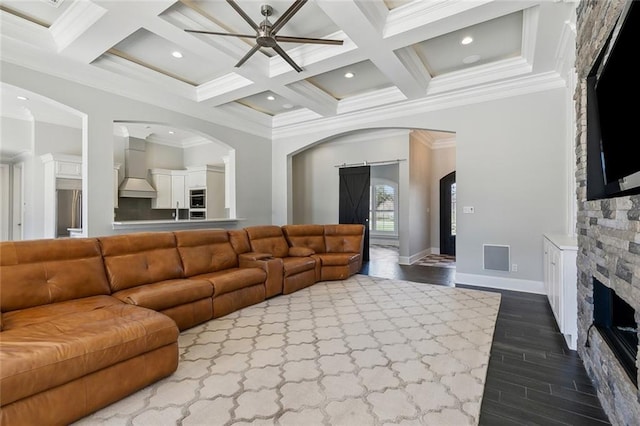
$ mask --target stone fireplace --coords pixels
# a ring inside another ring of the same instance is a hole
[[[602,405],[613,424],[636,424],[640,418],[640,394],[637,387],[638,379],[637,347],[638,343],[637,324],[640,317],[640,195],[627,196],[597,200],[587,200],[587,111],[586,78],[602,49],[624,6],[624,0],[582,0],[577,7],[576,68],[578,83],[575,94],[577,120],[576,167],[578,213],[577,217],[578,249],[577,263],[578,271],[578,351],[593,382]],[[611,344],[611,337],[606,330],[606,321],[623,321],[626,325],[619,324],[613,327],[623,331],[621,341],[635,347],[636,358],[631,366],[626,366]],[[602,320],[603,306],[616,302],[619,316],[624,316],[624,320],[609,318],[604,320],[604,325],[595,323]],[[636,135],[628,143],[637,143]],[[635,327],[635,338],[630,334]]]

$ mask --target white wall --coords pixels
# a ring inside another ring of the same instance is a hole
[[[431,197],[430,204],[430,232],[431,240],[430,244],[432,251],[439,253],[440,247],[440,193],[439,182],[443,177],[456,170],[456,147],[447,147],[449,148],[433,149],[432,152],[430,178]]]
[[[182,148],[174,147],[156,143],[146,142],[146,150],[147,166],[149,169],[153,168],[157,168],[175,170],[179,170],[184,168],[184,157]]]
[[[290,129],[274,131],[273,154],[273,223],[286,223],[290,219],[292,202],[288,164],[291,155],[317,142],[332,139],[341,134],[373,128],[411,128],[438,129],[456,133],[458,199],[457,276],[459,282],[481,285],[492,285],[532,291],[542,291],[542,234],[549,232],[567,233],[566,205],[569,174],[566,145],[574,143],[566,138],[566,88],[542,88],[531,93],[507,91],[489,95],[472,93],[441,106],[419,103],[387,108],[377,113],[354,114],[336,119],[323,119]],[[505,244],[511,246],[512,261],[520,266],[517,272],[498,272],[482,270],[482,243]],[[461,214],[462,206],[474,206],[476,214]],[[340,153],[333,160],[341,163]]]
[[[33,150],[33,139],[34,125],[33,121],[13,118],[4,116],[0,118],[0,158],[3,161],[10,161],[13,156],[20,152]]]
[[[85,231],[88,236],[112,234],[113,198],[105,194],[112,194],[114,146],[113,121],[130,121],[163,123],[190,130],[206,138],[216,139],[235,149],[236,159],[237,217],[247,219],[238,226],[269,223],[271,219],[271,169],[269,161],[263,161],[271,157],[271,147],[268,137],[261,137],[218,124],[160,108],[154,105],[136,101],[8,63],[2,62],[2,81],[38,94],[65,105],[74,110],[81,116],[84,124],[83,140],[84,174],[87,178],[83,180],[84,190],[83,207]]]
[[[229,155],[229,147],[223,145],[215,142],[202,144],[184,149],[184,163],[185,167],[189,166],[216,165],[220,165],[224,163],[224,157]]]

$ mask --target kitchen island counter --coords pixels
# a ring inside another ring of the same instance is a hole
[[[112,229],[118,231],[149,231],[191,229],[220,228],[235,228],[240,221],[245,220],[238,218],[217,218],[213,219],[205,219],[191,220],[187,219],[181,220],[142,220],[120,221],[116,221],[112,223]]]

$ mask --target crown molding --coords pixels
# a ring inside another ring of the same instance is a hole
[[[348,113],[331,118],[322,118],[309,122],[299,123],[283,127],[273,128],[273,140],[326,130],[327,125],[333,128],[355,128],[381,122],[400,117],[479,103],[565,87],[565,81],[555,72],[550,72],[529,77],[511,80],[480,87],[473,87],[462,90],[434,95],[424,99],[411,100],[393,104],[372,108],[368,110]]]
[[[196,87],[196,100],[199,102],[213,98],[222,96],[228,93],[232,92],[253,86],[255,83],[251,80],[237,73],[230,73]],[[237,98],[237,93],[233,93],[233,99]]]

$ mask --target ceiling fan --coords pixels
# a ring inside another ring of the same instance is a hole
[[[256,24],[240,7],[234,0],[227,0],[227,2],[255,31],[256,35],[216,32],[210,31],[185,29],[186,32],[246,38],[255,38],[255,44],[251,49],[234,67],[239,67],[245,62],[262,47],[270,47],[278,54],[298,72],[303,71],[281,47],[277,42],[322,44],[335,45],[343,45],[343,40],[312,38],[302,37],[282,36],[276,34],[300,9],[308,0],[297,0],[272,24],[269,19],[273,12],[273,8],[267,4],[261,5],[261,14],[266,17],[260,24]]]

